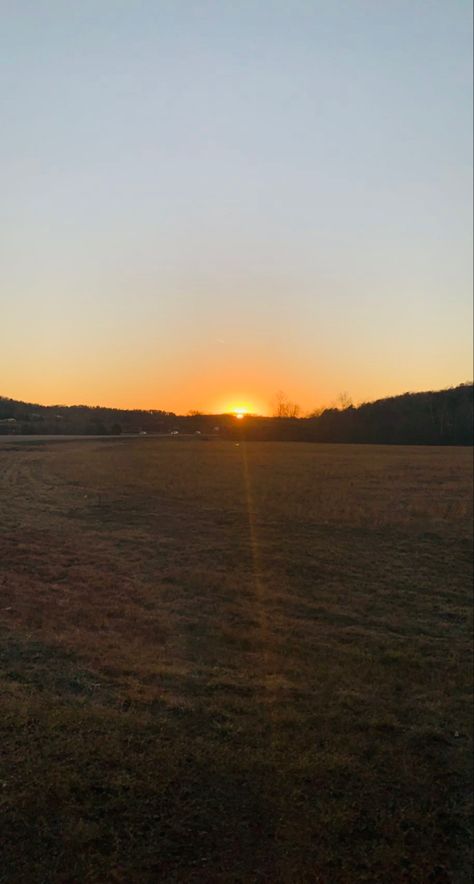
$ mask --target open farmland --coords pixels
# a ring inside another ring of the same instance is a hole
[[[0,447],[0,630],[1,749],[0,810],[2,834],[1,882],[329,882],[467,882],[470,878],[471,633],[470,629],[472,453],[469,449],[209,442],[153,438],[17,445],[13,438]]]

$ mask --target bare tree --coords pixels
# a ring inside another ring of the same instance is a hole
[[[278,391],[275,396],[274,401],[274,405],[273,416],[280,418],[297,418],[300,413],[300,409],[299,405],[287,399],[287,398],[283,391]]]
[[[336,407],[340,410],[345,410],[349,408],[353,407],[353,401],[351,396],[346,392],[341,392],[336,399]]]

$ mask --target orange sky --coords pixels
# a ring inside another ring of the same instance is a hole
[[[276,393],[281,390],[306,413],[316,407],[333,403],[340,392],[347,391],[356,403],[409,391],[439,389],[468,379],[466,373],[462,374],[462,359],[457,369],[442,363],[437,374],[428,368],[418,373],[418,382],[414,385],[412,369],[399,365],[395,352],[391,359],[391,374],[358,370],[345,373],[335,364],[326,377],[321,370],[318,381],[307,378],[302,358],[298,364],[288,364],[283,372],[279,362],[265,365],[257,362],[255,376],[252,362],[243,370],[230,361],[215,358],[200,361],[199,357],[176,358],[165,379],[160,376],[160,366],[146,363],[133,353],[125,354],[102,364],[93,360],[82,370],[78,366],[74,354],[57,362],[45,358],[37,364],[38,370],[34,376],[30,366],[25,366],[8,384],[8,371],[2,375],[7,382],[2,392],[11,397],[46,404],[99,404],[122,408],[160,408],[184,414],[193,409],[215,414],[242,408],[253,413],[271,414]]]

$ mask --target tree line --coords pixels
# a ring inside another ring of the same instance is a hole
[[[207,415],[194,412],[184,416],[160,410],[129,410],[84,406],[43,406],[0,397],[0,434],[73,434],[110,435],[150,433],[198,434],[205,439],[217,437],[258,441],[291,441],[357,443],[449,445],[473,445],[473,384],[468,382],[457,387],[435,392],[409,393],[355,406],[345,393],[334,406],[316,411],[309,416],[301,417],[297,405],[278,393],[273,417],[248,416],[238,422],[232,414]]]

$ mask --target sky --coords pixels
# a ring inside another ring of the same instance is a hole
[[[305,411],[329,403],[346,390],[356,403],[411,390],[440,389],[472,378],[472,9],[466,0],[83,0],[0,0],[0,395],[47,404],[100,404],[118,407],[159,408],[185,413],[190,409],[219,412],[240,407],[268,414],[276,392],[281,389]]]

